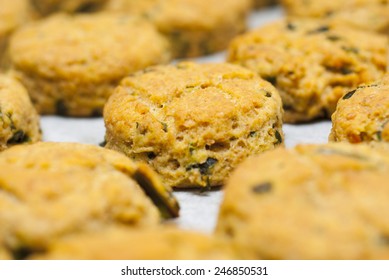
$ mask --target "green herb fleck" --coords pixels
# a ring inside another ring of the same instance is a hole
[[[323,33],[328,31],[331,29],[327,26],[321,26],[317,28],[308,32],[307,34],[312,35],[312,34]]]
[[[266,183],[259,184],[254,186],[253,188],[252,186],[252,191],[257,194],[262,194],[270,192],[272,189],[272,184],[270,182],[266,182]]]
[[[277,144],[281,144],[283,141],[282,137],[279,131],[277,130],[275,130],[275,136],[277,140]]]
[[[376,134],[378,141],[382,141],[382,131],[377,131]]]
[[[249,133],[249,137],[254,137],[257,133],[257,131],[252,131]]]
[[[185,169],[188,171],[192,169],[199,169],[200,173],[203,175],[207,175],[209,171],[209,169],[213,167],[218,161],[217,159],[211,158],[210,157],[203,163],[192,164]]]
[[[7,144],[17,144],[24,143],[30,141],[30,139],[26,133],[22,130],[17,130],[13,135],[7,142]]]
[[[342,98],[344,100],[351,98],[357,90],[355,90],[357,89],[353,90],[345,94]]]
[[[293,24],[289,22],[288,22],[286,26],[287,29],[291,31],[292,31],[296,30],[296,26]]]
[[[62,100],[57,100],[56,105],[56,111],[57,115],[62,116],[67,116],[68,114],[68,110],[66,106],[64,101]]]

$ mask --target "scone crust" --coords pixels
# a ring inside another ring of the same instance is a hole
[[[202,1],[204,0],[144,0],[140,1],[134,0],[110,0],[106,6],[106,10],[111,11],[132,13],[142,15],[152,21],[157,27],[169,40],[173,48],[173,54],[175,58],[193,57],[205,55],[225,49],[230,41],[237,35],[243,32],[246,28],[246,19],[250,10],[251,0],[224,0],[222,4],[219,0]]]
[[[281,99],[272,85],[256,76],[253,72],[231,64],[199,64],[184,62],[177,65],[162,66],[149,68],[123,80],[121,84],[106,104],[104,112],[107,148],[117,150],[138,161],[147,162],[160,174],[169,186],[182,188],[195,187],[212,187],[221,185],[234,167],[245,158],[253,154],[257,154],[283,144]]]
[[[322,117],[330,117],[335,110],[338,99],[346,93],[362,83],[368,83],[381,78],[387,69],[388,40],[385,36],[369,33],[345,26],[337,25],[330,22],[314,20],[282,20],[270,24],[236,38],[229,47],[228,61],[247,67],[273,83],[279,91],[283,101],[285,112],[285,121],[291,123],[308,121]]]
[[[171,227],[159,227],[135,230],[126,228],[112,227],[99,232],[87,232],[70,236],[52,243],[46,252],[32,257],[38,259],[80,259],[103,260],[197,260],[237,259],[237,255],[230,244],[216,237],[211,236],[187,230],[182,230]]]
[[[161,220],[157,209],[132,177],[137,168],[136,164],[119,153],[90,145],[71,143],[52,143],[44,142],[31,145],[17,146],[0,153],[0,238],[4,240],[6,247],[14,252],[24,251],[31,252],[44,250],[48,244],[57,238],[73,233],[91,230],[99,230],[107,225],[118,224],[134,227],[154,226]]]
[[[10,53],[11,61],[15,74],[27,88],[38,111],[42,114],[53,114],[77,116],[101,115],[104,104],[122,78],[131,73],[151,65],[167,62],[170,58],[170,52],[168,43],[156,30],[152,24],[142,19],[124,15],[102,14],[72,16],[68,15],[56,15],[24,27],[13,36],[10,46]]]
[[[389,231],[389,220],[381,213],[386,213],[389,209],[386,198],[389,194],[387,183],[389,179],[389,154],[387,149],[376,150],[365,145],[353,145],[345,143],[333,143],[324,145],[300,145],[291,150],[277,149],[246,161],[237,168],[226,186],[224,199],[221,206],[216,233],[228,238],[241,248],[242,253],[253,253],[255,258],[274,259],[388,259],[389,249],[387,238]]]
[[[389,142],[389,75],[386,75],[384,79],[370,84],[362,85],[344,95],[338,102],[336,111],[332,116],[332,129],[329,138],[330,141],[345,141],[353,143],[379,141]]]

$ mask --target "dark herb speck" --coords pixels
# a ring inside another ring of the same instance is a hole
[[[26,133],[22,130],[17,130],[13,135],[7,142],[7,144],[18,144],[28,142],[30,139]]]
[[[252,191],[257,194],[261,194],[270,192],[272,189],[272,184],[269,182],[265,182],[267,183],[264,183],[257,185],[253,187],[252,186]]]
[[[281,144],[283,141],[282,137],[278,130],[275,130],[275,136],[278,142],[277,143],[277,144]]]
[[[357,90],[353,90],[345,94],[342,98],[344,100],[348,99],[352,97],[356,91]]]
[[[201,174],[203,175],[207,175],[210,168],[214,166],[218,161],[217,159],[211,158],[210,157],[203,163],[192,164],[185,169],[188,171],[192,169],[199,169]]]

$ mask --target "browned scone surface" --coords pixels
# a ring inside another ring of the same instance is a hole
[[[41,140],[40,122],[38,114],[32,104],[26,89],[16,80],[11,77],[4,74],[0,74],[0,151],[17,144],[33,143]]]
[[[109,225],[118,224],[130,227],[139,227],[154,226],[160,222],[160,216],[158,210],[147,196],[134,178],[139,166],[119,153],[91,145],[71,143],[41,143],[14,147],[0,153],[0,240],[3,240],[4,246],[16,256],[22,258],[29,253],[44,250],[49,243],[58,238],[74,233],[86,231],[98,231]]]
[[[286,10],[286,15],[289,17],[301,17],[324,18],[340,25],[347,25],[369,31],[377,32],[389,35],[389,2],[385,0],[357,0],[335,1],[330,1],[312,0],[308,1],[298,0],[283,0],[282,2]]]
[[[329,139],[332,141],[345,141],[353,143],[377,141],[382,141],[389,142],[389,75],[386,75],[384,79],[370,84],[362,85],[344,95],[339,101],[335,112],[332,116],[332,129]]]
[[[104,9],[111,11],[141,15],[153,22],[157,27],[169,40],[173,48],[173,55],[177,58],[201,56],[225,49],[232,38],[241,33],[246,29],[246,19],[250,10],[251,0],[225,0],[221,2],[218,0],[152,0],[110,0]]]
[[[387,200],[389,196],[389,149],[374,149],[365,145],[353,145],[345,143],[334,143],[324,145],[300,145],[293,149],[287,150],[281,148],[247,160],[237,168],[226,185],[224,199],[221,206],[216,233],[227,238],[238,246],[243,254],[248,253],[254,254],[254,258],[279,259],[389,259],[389,221],[385,213],[389,211]]]
[[[30,24],[17,31],[10,42],[10,56],[14,72],[27,88],[38,111],[42,114],[55,114],[73,116],[82,116],[101,115],[104,104],[121,79],[131,73],[151,65],[168,62],[170,58],[170,48],[168,42],[157,31],[151,23],[140,18],[123,15],[102,14],[88,15],[56,15]]]
[[[45,253],[32,256],[32,258],[39,259],[71,259],[79,260],[83,259],[90,260],[195,260],[217,260],[236,259],[238,256],[230,244],[218,238],[211,236],[187,230],[165,227],[158,227],[143,229],[132,229],[116,227],[112,227],[98,232],[87,232],[79,234],[75,234],[52,243]]]
[[[338,99],[351,90],[363,83],[367,83],[381,78],[387,69],[388,45],[388,40],[385,36],[373,34],[330,22],[315,20],[281,20],[259,28],[236,38],[230,46],[228,57],[229,61],[249,68],[274,84],[279,91],[282,98],[285,111],[285,121],[292,123],[308,121],[322,117],[330,117],[335,110]]]
[[[163,178],[167,185],[180,188],[197,187],[212,187],[221,185],[236,165],[250,155],[257,154],[283,144],[282,119],[282,108],[280,96],[271,84],[257,77],[255,73],[236,65],[222,63],[218,64],[199,64],[187,62],[176,65],[153,67],[124,79],[105,106],[104,114],[107,147],[121,152],[133,159],[150,164]]]

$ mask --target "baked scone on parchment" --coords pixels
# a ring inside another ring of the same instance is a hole
[[[382,77],[386,71],[388,64],[388,37],[321,20],[304,20],[282,20],[268,24],[238,37],[230,45],[228,55],[228,61],[248,68],[256,72],[265,79],[272,82],[281,95],[285,112],[285,122],[292,123],[304,122],[324,117],[329,118],[335,110],[338,99],[351,90],[361,84],[372,82]]]
[[[178,58],[193,57],[205,55],[224,50],[232,39],[246,29],[246,24],[248,13],[250,12],[251,0],[225,0],[221,2],[220,0],[150,0],[110,0],[104,10],[122,13],[136,14],[141,15],[154,23],[160,32],[166,36],[171,43],[173,50],[173,57]]]
[[[32,259],[74,259],[79,260],[83,259],[98,260],[198,260],[238,259],[238,255],[230,244],[219,238],[192,231],[163,226],[153,228],[134,229],[119,227],[111,227],[99,232],[86,232],[69,236],[52,243],[45,252],[31,256]]]
[[[332,116],[332,129],[329,138],[330,141],[345,141],[353,143],[378,141],[389,142],[389,74],[383,79],[370,84],[362,85],[344,95],[338,102],[336,111]]]
[[[389,259],[389,220],[386,214],[389,210],[388,198],[389,194],[389,149],[375,149],[363,144],[333,143],[321,145],[299,145],[289,150],[280,148],[247,160],[238,167],[227,183],[218,218],[216,234],[228,238],[244,253],[254,254],[254,258],[277,259]]]
[[[100,13],[84,15],[55,15],[30,24],[18,30],[11,39],[9,51],[13,70],[15,74],[27,88],[39,113],[44,114],[53,114],[79,117],[96,116],[101,115],[104,104],[122,78],[131,73],[151,65],[168,62],[170,58],[170,48],[168,42],[158,32],[152,24],[145,20],[127,15],[117,15]]]
[[[200,64],[188,62],[184,62],[174,65],[152,67],[124,79],[106,104],[104,111],[104,117],[106,129],[106,148],[117,150],[137,161],[148,163],[160,174],[167,185],[179,188],[221,186],[235,166],[247,157],[283,145],[282,118],[282,108],[280,96],[275,88],[268,82],[260,78],[253,72],[239,66],[223,63]]]
[[[31,253],[44,250],[55,239],[71,234],[86,231],[98,231],[110,225],[121,225],[129,227],[152,227],[157,225],[163,216],[166,218],[178,216],[178,204],[170,189],[162,185],[158,177],[149,167],[135,163],[119,153],[91,145],[72,143],[60,143],[42,142],[36,144],[14,147],[0,153],[0,239],[15,258],[23,258]]]
[[[39,117],[35,109],[25,88],[16,80],[11,76],[0,73],[0,151],[7,149],[7,148],[18,144],[33,143],[41,140],[41,133]]]

